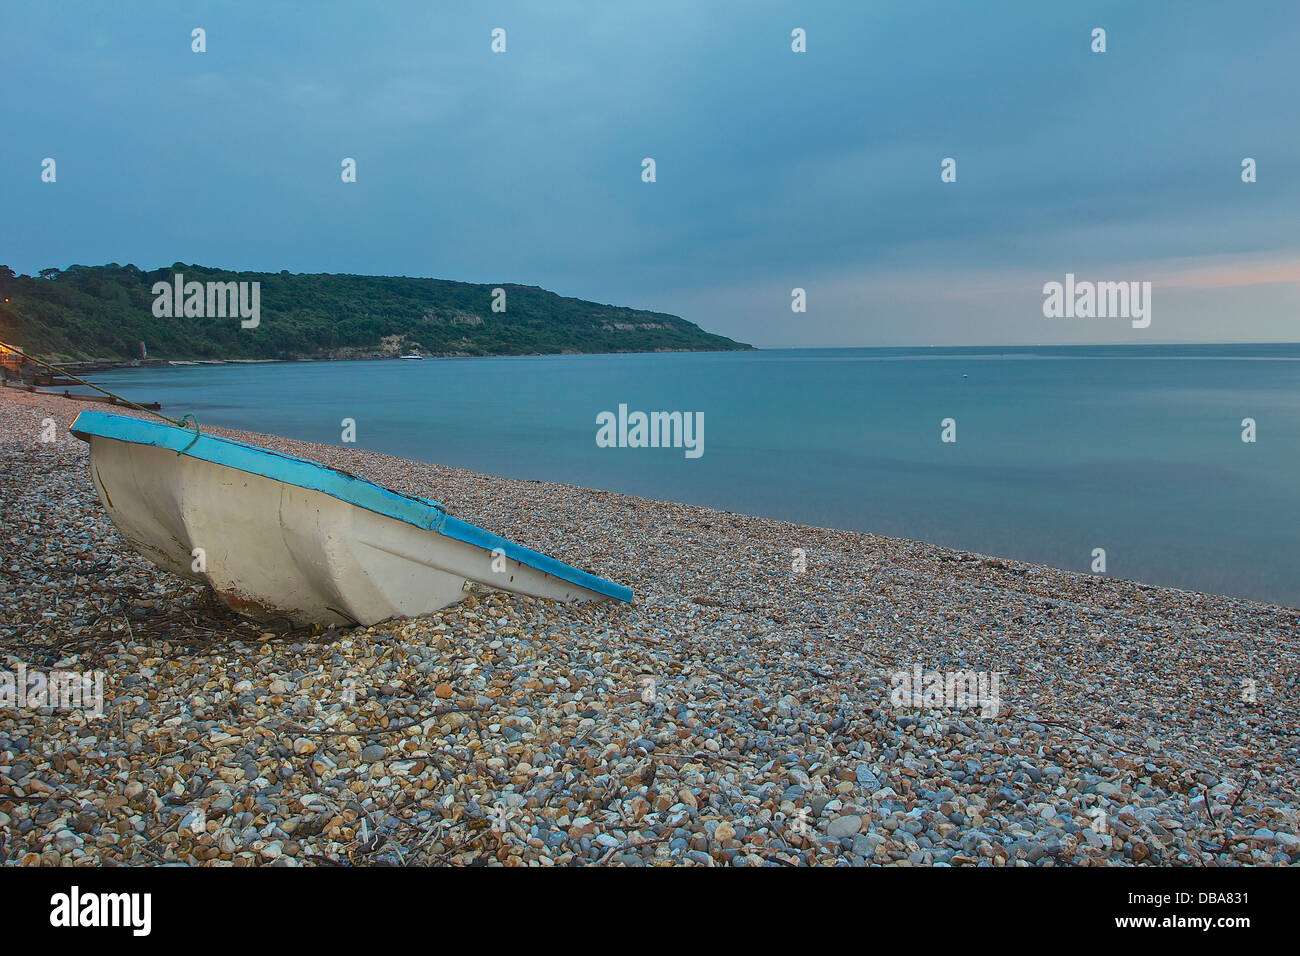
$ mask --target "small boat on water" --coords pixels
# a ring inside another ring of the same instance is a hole
[[[403,360],[423,360],[423,356],[415,353],[411,353],[409,354],[402,355],[398,357]]]
[[[350,474],[253,445],[166,424],[97,411],[83,411],[69,428],[72,434],[89,443],[91,480],[117,529],[136,550],[162,568],[187,578],[205,581],[229,608],[258,619],[287,618],[299,624],[372,624],[397,616],[416,616],[456,603],[477,586],[563,601],[631,600],[631,590],[526,548],[452,516],[436,501],[400,494]]]

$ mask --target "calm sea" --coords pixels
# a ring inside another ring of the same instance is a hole
[[[843,529],[865,530],[1084,571],[1091,570],[1094,548],[1105,548],[1108,575],[1300,606],[1300,345],[1256,346],[780,350],[749,353],[602,355],[176,367],[97,373],[95,381],[137,400],[160,401],[173,418],[192,411],[201,422],[339,445],[344,418],[356,421],[356,447],[504,476],[556,481]],[[622,405],[634,411],[703,412],[703,456],[689,459],[681,448],[598,448],[596,415]],[[941,442],[942,420],[954,419],[956,442]],[[1256,442],[1241,440],[1246,417],[1256,422]]]

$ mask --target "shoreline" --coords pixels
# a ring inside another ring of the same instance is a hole
[[[468,358],[538,357],[588,355],[719,354],[735,352],[856,350],[890,352],[904,352],[928,349],[982,353],[981,358],[999,351],[1064,350],[1094,350],[1101,348],[1139,351],[1153,349],[1182,348],[1220,348],[1226,346],[1244,348],[1292,346],[1300,348],[1300,342],[1152,342],[1134,343],[1119,342],[1100,344],[1056,343],[983,346],[972,345],[842,346],[781,346],[768,348],[753,346],[734,349],[658,349],[653,351],[549,352],[519,352],[480,354],[454,352],[424,354],[424,359]],[[115,370],[129,368],[175,367],[200,365],[259,364],[397,360],[402,356],[395,354],[332,357],[308,356],[291,358],[221,359],[200,358],[190,359],[139,359],[125,360],[109,359],[50,362],[72,373]]]
[[[44,358],[62,371],[73,374],[134,368],[154,368],[243,364],[264,364],[401,360],[402,355],[394,354],[363,354],[343,356],[304,356],[287,358],[171,359],[139,359],[125,360],[109,359],[66,361],[62,362]],[[754,346],[734,349],[658,349],[651,351],[612,351],[510,352],[479,354],[460,352],[434,353],[422,354],[421,359],[531,357],[590,355],[635,355],[716,353],[762,351]]]
[[[332,859],[543,865],[574,863],[1075,865],[1284,863],[1300,861],[1300,798],[1290,757],[1299,706],[1287,683],[1300,661],[1300,610],[1060,570],[882,536],[817,528],[558,484],[503,479],[361,451],[216,428],[206,430],[339,467],[397,490],[438,499],[457,516],[635,590],[632,606],[567,606],[496,593],[417,619],[315,634],[266,634],[206,611],[201,587],[160,572],[120,542],[85,476],[85,445],[62,430],[85,405],[55,396],[0,391],[0,465],[6,472],[3,512],[13,518],[0,540],[0,629],[9,667],[51,658],[104,667],[108,734],[76,712],[42,716],[0,709],[0,825],[15,827],[6,862],[182,860],[239,866]],[[999,714],[890,705],[891,678],[916,666],[1002,674]],[[87,744],[66,748],[60,768],[41,747],[71,734]],[[92,769],[121,759],[132,764],[131,783]],[[179,825],[198,806],[208,815],[203,834]],[[46,416],[60,427],[54,446],[35,439]],[[61,813],[66,801],[95,806],[87,821]],[[54,803],[4,799],[10,786]],[[507,823],[481,835],[498,804]],[[791,571],[793,550],[806,551],[807,571]],[[355,704],[342,701],[346,680],[356,682]],[[1258,704],[1243,699],[1242,680],[1251,680]],[[659,691],[643,701],[647,675]]]

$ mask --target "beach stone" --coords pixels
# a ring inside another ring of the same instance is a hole
[[[858,833],[862,825],[862,817],[854,814],[846,814],[831,820],[827,826],[827,834],[838,839],[852,836]]]

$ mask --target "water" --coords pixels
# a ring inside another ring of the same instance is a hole
[[[556,481],[837,528],[877,532],[1082,571],[1091,570],[1093,548],[1105,548],[1108,575],[1300,606],[1300,345],[1095,348],[778,350],[749,353],[601,355],[149,368],[98,373],[94,380],[137,400],[161,401],[172,417],[194,411],[200,422],[340,445],[342,418],[356,419],[356,447],[503,476]],[[681,449],[597,448],[595,416],[621,403],[633,410],[704,412],[704,455],[688,460]],[[956,419],[956,443],[940,442],[941,419]],[[1242,443],[1242,418],[1257,421],[1258,442]]]

